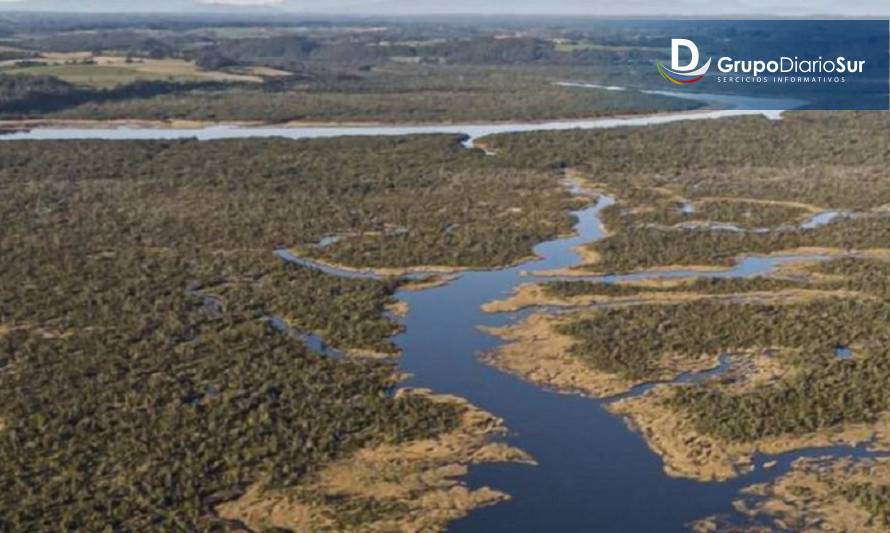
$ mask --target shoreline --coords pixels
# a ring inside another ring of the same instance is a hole
[[[887,485],[890,481],[890,459],[883,457],[863,459],[829,457],[799,458],[793,462],[789,471],[773,481],[751,485],[742,490],[742,498],[734,502],[735,509],[755,523],[768,519],[793,530],[808,530],[855,531],[865,533],[875,533],[887,531],[886,524],[872,516],[866,505],[844,493],[846,488],[857,485],[864,486]],[[699,522],[695,526],[701,525],[700,531],[712,531],[720,528],[722,516],[713,516]]]
[[[630,392],[636,387],[646,385],[659,385],[676,380],[684,374],[709,371],[718,368],[721,354],[703,354],[697,357],[665,353],[659,359],[657,372],[644,378],[634,379],[596,369],[570,352],[577,340],[556,330],[561,326],[580,319],[596,318],[597,310],[582,309],[571,312],[554,314],[534,313],[518,323],[509,326],[481,328],[485,332],[501,339],[503,343],[500,347],[481,356],[482,361],[502,371],[519,377],[542,387],[566,393],[576,393],[596,399],[605,399]],[[602,297],[604,305],[672,305],[706,300],[784,305],[834,298],[847,299],[869,299],[873,296],[847,290],[792,289],[784,291],[757,291],[746,293],[713,294],[693,293],[654,293],[656,298],[646,300],[639,295],[616,297]],[[515,312],[531,305],[514,306],[507,300],[483,306],[485,312]],[[548,303],[540,305],[560,305]]]
[[[622,296],[616,296],[593,294],[568,297],[553,296],[547,295],[544,287],[547,283],[529,283],[521,285],[510,297],[486,303],[481,308],[484,312],[493,314],[515,312],[534,307],[548,307],[577,308],[601,306],[676,304],[708,300],[735,300],[742,299],[746,302],[769,302],[776,300],[783,302],[804,302],[822,298],[850,298],[873,299],[873,296],[843,289],[798,288],[769,291],[755,291],[732,293],[703,293],[683,290],[684,285],[701,278],[693,276],[691,277],[671,279],[672,284],[664,286],[675,290],[651,291]],[[614,285],[644,288],[654,286],[650,283],[620,282]]]
[[[607,407],[610,412],[624,417],[631,429],[640,433],[651,450],[663,460],[665,473],[670,476],[703,482],[724,481],[755,470],[754,456],[758,454],[774,455],[803,450],[841,445],[850,446],[869,445],[869,450],[884,450],[890,448],[890,414],[885,413],[874,423],[843,424],[811,433],[795,435],[789,434],[743,442],[728,442],[697,431],[691,417],[666,405],[673,389],[679,385],[661,384],[641,396],[615,401]],[[764,368],[756,367],[754,372],[763,372],[768,378],[776,378],[772,373],[781,372],[767,363]]]
[[[859,251],[830,247],[811,246],[786,249],[768,253],[740,254],[730,258],[731,263],[729,266],[698,264],[685,265],[681,264],[660,265],[649,268],[643,268],[623,272],[622,275],[629,275],[649,273],[655,274],[673,271],[687,271],[695,273],[724,273],[733,270],[745,259],[752,258],[772,258],[784,256],[824,255],[834,257],[862,254],[864,255],[879,254],[881,249],[871,249]],[[569,268],[535,271],[534,275],[540,277],[604,277],[613,275],[615,273],[580,270],[588,266],[595,266],[596,262]],[[802,256],[798,262],[806,263],[812,261]]]
[[[424,265],[405,267],[359,267],[324,260],[301,255],[299,249],[291,247],[283,249],[297,260],[298,264],[303,261],[308,262],[320,267],[349,274],[370,274],[385,278],[390,277],[402,277],[414,274],[429,274],[445,279],[435,280],[433,284],[426,285],[421,282],[425,280],[416,280],[417,285],[409,285],[410,290],[420,290],[437,286],[444,284],[453,279],[453,275],[474,271],[495,271],[506,270],[528,262],[540,259],[538,255],[534,254],[518,259],[507,264],[495,266],[460,266]]]
[[[388,506],[393,509],[373,518],[372,530],[425,531],[443,531],[448,524],[478,508],[509,500],[511,495],[489,487],[469,488],[463,480],[471,465],[501,463],[536,465],[534,459],[523,450],[492,439],[509,433],[503,420],[456,396],[434,393],[426,389],[405,389],[398,390],[397,396],[419,396],[432,401],[452,404],[463,409],[458,426],[434,437],[398,443],[383,443],[361,448],[348,456],[325,465],[292,488],[284,489],[264,488],[262,480],[255,482],[241,496],[218,505],[215,510],[223,519],[240,521],[257,531],[267,528],[283,528],[296,531],[309,531],[336,527],[336,518],[343,507],[347,512],[351,503],[362,505],[372,501],[381,506]],[[318,500],[318,493],[327,496]]]
[[[296,120],[280,122],[257,120],[233,120],[177,119],[150,119],[128,118],[100,119],[52,118],[0,119],[0,130],[29,129],[107,129],[118,128],[141,129],[169,129],[248,128],[274,129],[287,128],[363,128],[460,127],[540,125],[545,124],[565,124],[600,120],[637,118],[641,116],[656,116],[668,114],[681,114],[689,116],[723,110],[714,108],[701,108],[689,110],[665,110],[653,112],[647,111],[638,113],[608,114],[580,117],[544,118],[519,121],[513,120],[480,120],[466,121],[458,120],[422,121],[342,121]]]
[[[487,333],[498,337],[506,342],[502,346],[481,356],[482,362],[544,388],[564,393],[577,394],[595,399],[604,399],[626,393],[638,386],[677,378],[684,373],[705,371],[718,367],[719,356],[703,356],[699,358],[686,358],[664,357],[662,361],[662,373],[642,379],[633,379],[595,369],[570,353],[570,349],[577,342],[567,335],[559,333],[556,328],[569,321],[567,317],[535,314],[515,325],[497,328],[481,328]]]

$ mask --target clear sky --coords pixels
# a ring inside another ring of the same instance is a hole
[[[750,15],[804,16],[815,15],[854,16],[890,16],[890,0],[620,0],[490,0],[483,2],[476,0],[153,0],[146,2],[135,2],[131,0],[0,0],[0,9],[115,12],[154,11],[172,12],[219,11],[243,10],[284,11],[299,13],[351,14],[397,14],[412,15],[441,13],[544,14],[566,15],[575,14],[610,16],[630,15],[653,16],[705,16]]]

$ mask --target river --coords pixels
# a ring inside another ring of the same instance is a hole
[[[499,348],[502,341],[481,331],[479,326],[502,326],[516,322],[529,311],[491,315],[481,311],[482,304],[507,297],[518,285],[529,281],[528,272],[569,268],[581,262],[574,247],[604,237],[598,212],[612,200],[602,196],[597,203],[574,213],[577,218],[576,235],[539,244],[534,250],[538,258],[507,269],[464,271],[448,284],[419,291],[398,293],[396,297],[410,305],[408,314],[401,319],[406,329],[393,338],[402,352],[400,369],[413,375],[404,386],[431,388],[434,392],[455,394],[505,419],[512,433],[502,439],[530,453],[539,465],[487,464],[472,466],[466,481],[471,487],[490,486],[511,494],[511,501],[477,510],[450,527],[456,532],[579,531],[685,531],[691,521],[717,513],[733,514],[732,504],[742,486],[775,478],[788,470],[792,459],[804,456],[867,454],[863,449],[842,447],[800,451],[767,458],[756,457],[754,472],[724,483],[704,483],[666,476],[660,458],[649,449],[640,435],[628,428],[623,419],[606,412],[604,401],[546,390],[479,362],[478,354]],[[313,138],[346,135],[395,135],[429,133],[462,133],[469,136],[468,143],[490,134],[545,130],[653,125],[683,120],[713,119],[762,113],[739,109],[712,110],[584,120],[515,124],[467,124],[463,125],[254,128],[215,126],[200,129],[66,128],[41,128],[5,135],[1,139],[162,139],[194,137],[200,139],[260,137]],[[800,257],[749,257],[729,271],[696,274],[725,277],[765,274],[780,264]],[[603,281],[689,275],[684,271],[659,271],[604,277]],[[328,268],[326,272],[333,275],[374,275]],[[765,460],[777,460],[777,466],[768,470],[761,467]],[[280,250],[277,254],[286,260],[300,260]],[[780,118],[778,112],[761,112],[770,119]]]
[[[384,136],[440,133],[467,134],[465,145],[470,148],[477,139],[494,134],[539,131],[612,128],[623,126],[641,126],[663,124],[679,121],[717,119],[737,116],[762,115],[771,119],[779,119],[782,111],[775,110],[782,102],[787,110],[798,107],[801,103],[794,100],[763,99],[701,93],[685,93],[681,91],[641,91],[704,102],[709,109],[588,119],[527,122],[508,122],[448,124],[397,125],[292,126],[243,126],[219,124],[196,128],[145,128],[124,126],[106,127],[66,127],[62,126],[40,127],[2,134],[0,140],[40,140],[85,139],[135,140],[195,138],[201,140],[240,138],[267,138],[276,137],[293,139],[338,137],[343,136]],[[596,85],[561,82],[566,85],[599,89]],[[755,110],[758,101],[763,103],[765,110]]]

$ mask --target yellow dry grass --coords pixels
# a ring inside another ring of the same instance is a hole
[[[665,472],[670,476],[690,478],[701,481],[725,480],[754,469],[752,458],[755,453],[777,454],[799,449],[845,444],[856,445],[874,440],[876,445],[883,446],[890,444],[890,414],[886,414],[873,424],[848,424],[809,434],[774,437],[751,442],[726,442],[698,432],[689,416],[668,406],[666,401],[672,393],[671,386],[661,385],[642,396],[613,403],[610,407],[610,411],[627,417],[631,426],[642,434],[650,448],[663,458]],[[763,372],[762,376],[749,379],[749,386],[771,379],[776,379],[785,373],[782,364],[761,354],[761,360],[755,367],[755,372]]]
[[[790,471],[773,482],[753,485],[743,491],[745,497],[735,502],[736,510],[762,523],[766,519],[771,520],[777,528],[793,531],[836,531],[866,533],[886,532],[887,528],[880,520],[876,520],[864,506],[843,496],[839,490],[842,485],[861,483],[884,485],[890,484],[890,461],[886,458],[858,460],[851,458],[801,458],[794,462]]]
[[[534,464],[533,460],[524,452],[501,443],[490,443],[490,437],[506,432],[502,420],[471,405],[459,398],[445,395],[434,395],[424,390],[402,390],[399,394],[420,394],[435,401],[459,404],[465,409],[459,427],[439,437],[397,444],[385,444],[361,450],[349,457],[324,467],[303,484],[290,490],[263,489],[261,483],[254,484],[241,498],[217,506],[218,514],[227,519],[241,521],[254,530],[278,527],[299,531],[342,530],[375,532],[392,531],[442,531],[450,521],[466,515],[470,510],[485,505],[491,505],[509,498],[506,494],[489,488],[469,489],[457,479],[467,474],[468,465],[486,462],[519,462]],[[347,528],[337,526],[338,503],[368,500],[400,503],[398,510],[378,517],[371,517]],[[301,498],[302,493],[312,498]]]

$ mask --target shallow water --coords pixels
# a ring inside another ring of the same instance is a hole
[[[287,321],[280,317],[276,316],[270,316],[263,319],[267,322],[275,329],[300,341],[309,349],[324,356],[334,358],[341,358],[345,356],[344,352],[326,344],[322,338],[314,334],[306,332],[291,326]]]
[[[816,213],[798,224],[786,224],[774,227],[760,227],[746,228],[733,223],[719,222],[703,222],[691,221],[678,224],[672,227],[696,230],[723,231],[737,233],[767,233],[773,231],[780,231],[811,230],[829,224],[839,218],[857,216],[850,213],[834,211],[826,211]],[[683,214],[694,214],[694,208],[688,202],[681,207]]]
[[[801,224],[801,229],[813,229],[830,223],[839,217],[845,216],[845,213],[834,211],[817,213],[808,220]]]
[[[309,268],[315,269],[327,274],[342,277],[356,279],[382,279],[383,276],[371,270],[353,269],[338,268],[309,258],[296,256],[287,249],[280,249],[275,251],[275,255],[287,262],[297,264]]]
[[[804,105],[806,101],[786,98],[774,98],[756,97],[700,92],[694,92],[686,90],[660,90],[634,89],[618,86],[609,86],[590,83],[565,81],[555,83],[555,85],[567,87],[586,88],[613,91],[635,91],[645,94],[658,95],[703,102],[709,106],[740,110],[745,109],[778,110],[787,110],[799,108]]]
[[[837,346],[835,349],[835,354],[838,359],[844,360],[849,359],[853,357],[853,351],[849,347],[843,346]]]

